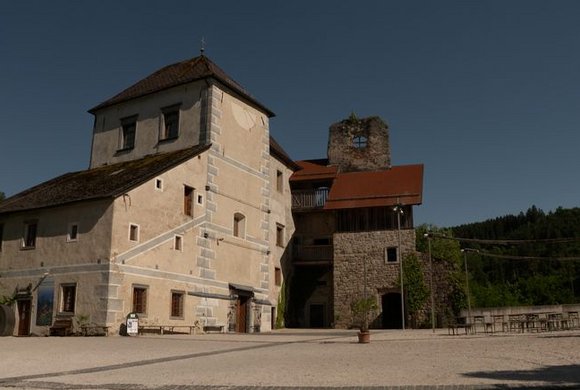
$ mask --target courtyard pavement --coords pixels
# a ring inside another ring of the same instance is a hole
[[[132,337],[0,337],[0,389],[138,389],[182,390],[197,389],[279,389],[294,388],[405,389],[454,389],[559,388],[580,389],[580,331],[564,331],[534,334],[482,334],[449,336],[446,330],[374,330],[370,345],[356,343],[356,332],[352,330],[303,330],[287,329],[270,333],[256,334],[155,335]]]

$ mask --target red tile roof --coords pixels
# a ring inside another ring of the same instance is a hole
[[[291,176],[290,181],[294,182],[308,180],[316,180],[335,179],[337,172],[337,166],[328,166],[328,160],[324,159],[320,159],[318,160],[312,160],[296,161],[297,164],[301,169],[297,171]]]
[[[220,68],[205,56],[203,55],[197,57],[167,66],[162,68],[109,99],[89,110],[93,114],[98,110],[119,103],[150,94],[166,89],[199,80],[210,78],[216,79],[252,104],[264,111],[270,117],[274,116],[275,114],[259,102],[252,96],[238,83],[231,78]]]
[[[422,203],[423,172],[423,164],[414,165],[395,166],[387,170],[377,171],[340,173],[335,178],[324,209],[337,209],[367,207],[390,206],[398,204],[407,205],[416,205]]]

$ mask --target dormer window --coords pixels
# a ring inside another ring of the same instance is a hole
[[[163,115],[163,121],[161,131],[160,140],[169,140],[177,138],[179,134],[179,109],[180,105],[176,105],[162,109]]]
[[[358,149],[363,149],[367,147],[368,141],[367,137],[360,135],[353,137],[353,146]]]

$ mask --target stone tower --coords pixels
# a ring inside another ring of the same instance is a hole
[[[328,148],[328,155],[329,165],[337,165],[340,172],[373,171],[387,169],[391,167],[390,147],[389,142],[388,126],[378,117],[358,118],[353,114],[349,118],[330,126]]]

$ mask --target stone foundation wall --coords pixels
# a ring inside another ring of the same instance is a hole
[[[334,243],[334,304],[335,326],[339,328],[349,328],[352,323],[352,318],[350,306],[352,301],[363,297],[366,278],[366,289],[368,297],[375,297],[380,307],[381,295],[387,292],[398,291],[399,269],[399,262],[387,262],[386,255],[386,247],[398,247],[398,233],[396,229],[387,231],[362,232],[354,233],[335,233],[333,237]],[[415,251],[415,229],[403,229],[401,233],[401,259],[408,253]]]

